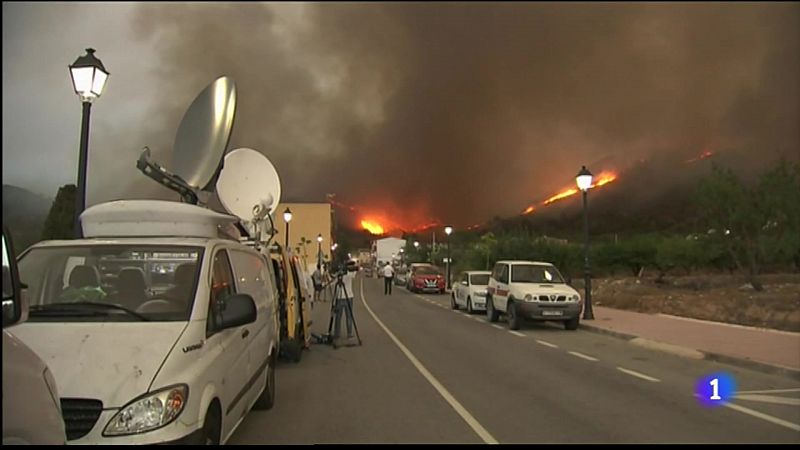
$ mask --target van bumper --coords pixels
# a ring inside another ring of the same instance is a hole
[[[157,445],[205,445],[205,441],[203,433],[203,429],[199,429],[181,438],[174,440],[162,442]]]

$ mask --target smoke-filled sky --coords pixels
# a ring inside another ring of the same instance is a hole
[[[458,3],[312,3],[308,4],[230,3],[68,3],[3,3],[3,183],[18,185],[49,196],[76,177],[81,106],[71,87],[67,66],[91,46],[111,73],[105,94],[93,105],[88,204],[119,198],[176,198],[173,194],[137,172],[135,162],[143,145],[152,148],[154,159],[167,164],[179,121],[195,95],[220,74],[234,77],[239,95],[231,148],[252,147],[266,154],[279,170],[285,199],[322,201],[331,192],[341,201],[409,227],[434,220],[465,226],[498,215],[514,214],[570,184],[582,163],[594,170],[619,169],[632,160],[673,153],[678,160],[707,150],[750,149],[757,159],[800,154],[800,4]]]

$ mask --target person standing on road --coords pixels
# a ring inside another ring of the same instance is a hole
[[[314,302],[319,302],[320,300],[321,292],[323,288],[321,266],[317,263],[316,269],[312,275],[312,279],[314,287]]]
[[[392,263],[388,263],[382,268],[383,273],[385,286],[385,290],[384,295],[392,295],[392,289],[394,273],[394,269],[391,264]]]

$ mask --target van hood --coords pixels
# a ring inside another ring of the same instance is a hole
[[[49,367],[55,378],[61,398],[74,398],[97,399],[102,401],[104,409],[121,407],[147,391],[162,363],[186,327],[187,322],[161,322],[157,323],[137,322],[68,323],[46,322],[27,322],[14,327],[11,332],[40,356]]]

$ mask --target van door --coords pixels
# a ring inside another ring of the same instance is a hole
[[[237,285],[237,292],[249,294],[255,301],[257,312],[257,319],[255,323],[249,325],[250,335],[246,341],[248,346],[248,370],[247,385],[252,387],[246,396],[248,405],[255,401],[256,396],[264,387],[264,374],[268,361],[272,328],[269,321],[273,318],[274,297],[272,293],[265,261],[261,256],[244,250],[231,250],[230,254]]]
[[[224,437],[240,418],[248,403],[243,399],[247,391],[246,387],[249,377],[248,366],[249,356],[247,349],[254,327],[253,323],[239,327],[221,330],[218,324],[220,315],[226,305],[226,299],[236,293],[236,287],[227,250],[220,248],[213,253],[212,258],[210,295],[206,333],[208,344],[221,346],[222,350],[217,360],[210,364],[218,373],[217,380],[222,379],[218,386],[220,390],[223,416],[223,428],[222,433]]]

